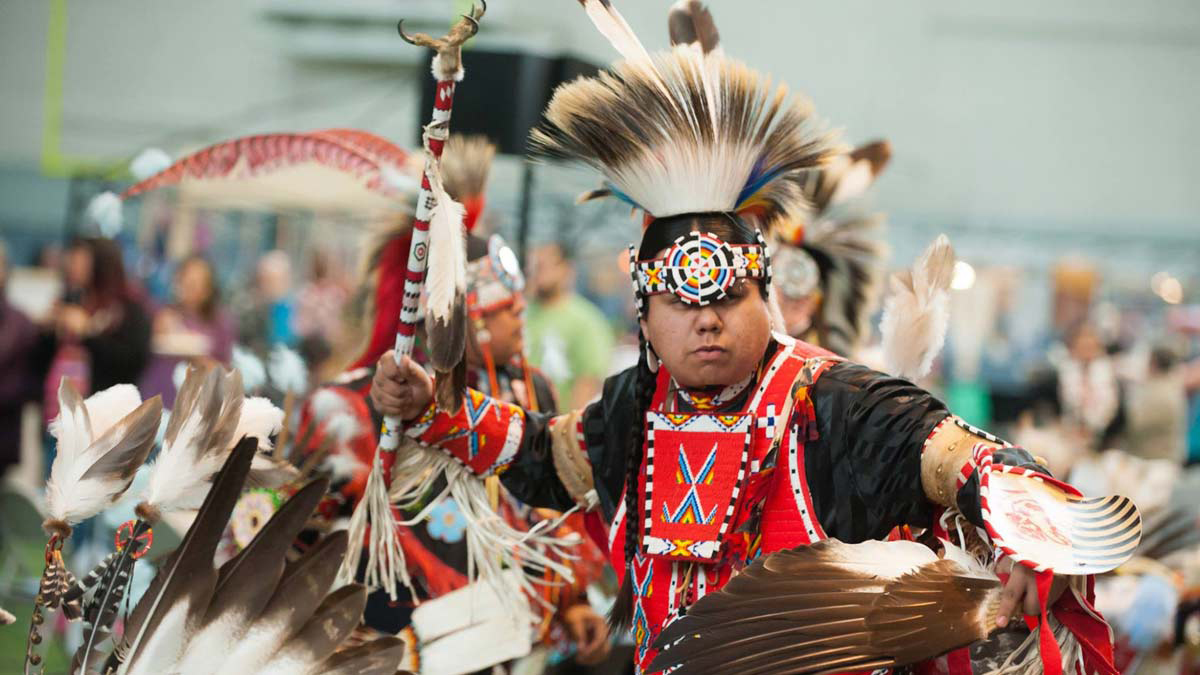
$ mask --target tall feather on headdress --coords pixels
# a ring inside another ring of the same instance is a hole
[[[884,359],[890,373],[915,380],[927,375],[944,343],[949,320],[949,290],[955,263],[954,251],[946,235],[939,235],[912,267],[894,274],[890,280],[891,292],[885,300],[880,326]]]
[[[767,230],[778,221],[799,218],[805,208],[804,171],[823,164],[835,148],[834,135],[819,130],[810,105],[793,97],[789,102],[787,87],[770,83],[769,79],[741,63],[681,46],[670,52],[615,64],[611,71],[559,86],[546,110],[546,122],[532,134],[533,147],[546,157],[582,161],[605,174],[606,189],[591,196],[612,194],[655,218],[693,212],[737,212]]]
[[[999,578],[947,544],[947,557],[940,558],[924,545],[906,541],[848,544],[826,539],[816,544],[765,556],[734,577],[719,592],[707,595],[691,606],[686,615],[667,626],[656,640],[656,648],[669,647],[657,655],[648,671],[678,666],[678,674],[723,672],[808,673],[863,671],[911,664],[984,638],[994,629],[1001,591]]]
[[[286,565],[286,553],[328,486],[323,480],[310,483],[282,506],[242,552],[216,570],[213,556],[243,486],[256,446],[248,439],[238,445],[216,477],[209,494],[175,554],[169,558],[129,617],[124,637],[105,665],[123,674],[172,672],[184,675],[204,675],[227,672],[285,673],[304,672],[394,674],[405,649],[401,640],[390,637],[340,650],[359,621],[367,597],[364,587],[354,584],[329,592],[348,542],[344,532],[327,536],[296,561]]]
[[[47,528],[65,537],[72,525],[92,516],[116,502],[129,487],[138,468],[142,465],[153,446],[161,415],[161,400],[157,396],[142,403],[138,390],[131,385],[117,385],[83,400],[66,377],[62,379],[59,390],[60,414],[50,425],[51,434],[57,439],[57,451],[46,487]]]
[[[721,53],[719,33],[712,15],[700,0],[677,0],[670,8],[668,16],[668,25],[670,41],[673,46],[689,45],[699,49],[705,53]]]

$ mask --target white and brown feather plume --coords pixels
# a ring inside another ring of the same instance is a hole
[[[57,452],[46,487],[47,529],[67,534],[70,526],[96,514],[119,499],[129,487],[137,470],[144,462],[153,445],[161,416],[161,401],[157,396],[142,403],[135,387],[121,384],[83,400],[65,377],[59,387],[60,414],[51,425],[51,432],[58,441]]]
[[[985,638],[993,629],[1001,586],[998,579],[980,568],[972,569],[949,557],[940,559],[925,546],[912,542],[869,542],[851,545],[827,539],[816,544],[765,556],[736,576],[720,591],[704,597],[690,607],[687,614],[663,629],[654,646],[668,648],[658,654],[648,670],[654,672],[674,666],[678,675],[723,672],[749,674],[850,672],[910,664]]]

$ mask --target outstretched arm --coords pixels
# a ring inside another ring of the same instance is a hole
[[[406,435],[422,444],[449,453],[480,476],[498,475],[506,488],[519,500],[533,506],[566,510],[578,504],[588,507],[595,504],[595,497],[588,496],[594,484],[585,444],[576,430],[587,410],[554,416],[538,414],[472,390],[467,391],[457,412],[436,408],[433,398],[433,380],[419,365],[407,358],[397,365],[389,352],[380,359],[372,382],[371,399],[381,412],[406,420]]]

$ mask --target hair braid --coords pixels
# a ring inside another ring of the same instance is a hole
[[[607,619],[614,630],[627,629],[631,623],[633,611],[633,592],[632,569],[634,559],[639,549],[640,530],[642,518],[639,482],[643,454],[645,414],[653,401],[657,376],[650,369],[647,356],[650,346],[643,333],[639,330],[639,356],[635,386],[635,400],[638,413],[630,430],[630,437],[626,452],[625,511],[624,521],[625,527],[624,556],[627,570],[615,603]]]

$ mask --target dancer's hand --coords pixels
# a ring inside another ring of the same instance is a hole
[[[1031,569],[1021,564],[1014,563],[1009,559],[1005,559],[1001,564],[1012,564],[1010,575],[1001,593],[1001,599],[997,614],[997,626],[1001,628],[1008,626],[1010,616],[1011,618],[1019,608],[1023,614],[1036,616],[1040,614],[1038,599],[1036,575]],[[1066,589],[1066,578],[1056,576],[1051,585],[1047,605],[1052,606]]]
[[[433,381],[421,366],[408,357],[404,357],[402,364],[395,363],[393,352],[390,350],[379,359],[373,379],[370,393],[371,399],[376,408],[386,416],[394,416],[406,421],[413,420],[426,410],[433,398]]]
[[[576,663],[587,666],[599,664],[607,657],[610,651],[608,623],[587,604],[580,603],[567,608],[563,614],[562,620],[571,639],[577,647]]]

